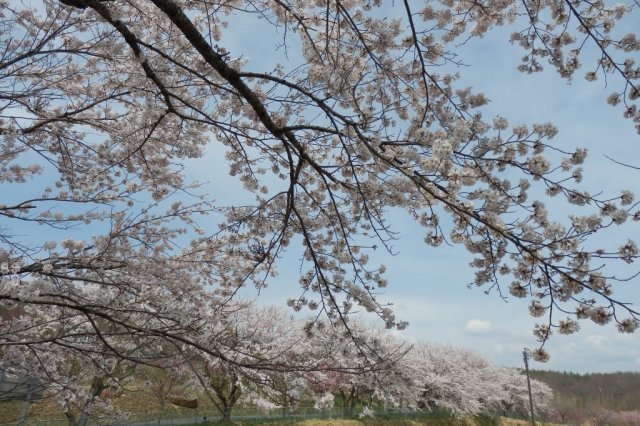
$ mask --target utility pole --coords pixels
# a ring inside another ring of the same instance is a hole
[[[532,356],[531,352],[527,347],[523,351],[523,359],[525,367],[527,382],[528,392],[530,407],[531,422],[532,426],[535,426],[534,407],[531,387],[529,370],[528,361],[531,356]]]

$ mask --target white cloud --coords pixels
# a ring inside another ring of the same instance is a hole
[[[578,345],[574,342],[569,342],[565,344],[560,346],[559,351],[560,352],[564,355],[571,355],[575,353],[578,349]]]
[[[603,347],[607,344],[609,339],[605,336],[601,335],[590,335],[585,338],[585,341],[594,346],[595,347]]]
[[[491,330],[492,328],[491,322],[488,320],[473,319],[468,321],[466,325],[466,330],[470,333],[476,334],[480,334],[485,333]]]

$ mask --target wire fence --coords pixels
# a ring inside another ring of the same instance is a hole
[[[107,418],[87,418],[86,426],[187,426],[219,424],[223,418],[218,411],[194,409],[192,413],[158,412],[132,413],[123,421],[114,421]],[[277,423],[310,419],[337,419],[358,417],[359,413],[355,413],[352,417],[346,415],[342,408],[334,408],[330,410],[317,410],[312,407],[296,407],[286,411],[280,410],[269,413],[243,408],[231,411],[231,421],[235,422],[250,423],[270,422]],[[371,411],[375,417],[449,417],[448,413],[429,413],[399,409],[379,409]],[[47,419],[31,419],[27,418],[22,425],[27,426],[66,426],[70,424],[67,418]],[[0,426],[14,426],[18,423],[1,423]]]

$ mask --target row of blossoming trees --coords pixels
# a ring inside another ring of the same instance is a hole
[[[223,418],[229,421],[235,407],[243,406],[267,412],[288,413],[301,403],[321,411],[341,403],[344,417],[353,415],[363,407],[382,407],[429,411],[446,411],[458,415],[509,413],[526,414],[528,405],[526,380],[519,370],[493,366],[480,356],[470,351],[422,343],[410,344],[386,330],[365,327],[356,320],[347,330],[324,322],[318,327],[304,329],[304,323],[289,316],[285,311],[270,307],[259,309],[237,304],[233,310],[220,314],[215,339],[207,344],[219,351],[216,357],[203,355],[186,347],[172,347],[164,344],[133,347],[126,341],[116,349],[123,355],[145,350],[147,366],[127,360],[126,356],[117,357],[101,350],[99,341],[85,342],[94,347],[93,351],[79,351],[44,342],[37,352],[23,351],[9,371],[14,374],[28,374],[46,386],[46,394],[67,417],[70,425],[81,425],[96,417],[112,419],[126,417],[113,399],[143,385],[157,400],[162,411],[170,403],[194,407],[194,396],[211,401]],[[541,382],[533,381],[533,389],[537,410],[546,410],[552,396],[549,388]]]

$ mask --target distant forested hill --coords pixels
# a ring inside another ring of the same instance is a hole
[[[532,377],[548,384],[554,391],[556,407],[569,407],[586,412],[591,412],[600,409],[615,411],[627,411],[640,410],[640,373],[625,372],[611,373],[580,374],[563,372],[545,371],[532,371]]]

